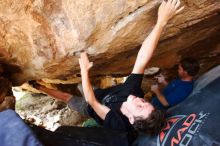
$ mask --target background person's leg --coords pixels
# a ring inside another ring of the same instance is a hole
[[[54,98],[62,101],[66,103],[69,101],[72,96],[71,94],[58,90],[54,89],[51,89],[39,84],[35,81],[29,81],[30,86],[31,85],[38,90],[42,91],[48,95],[54,97]]]

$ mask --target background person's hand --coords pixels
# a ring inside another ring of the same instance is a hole
[[[156,76],[153,78],[157,79],[157,82],[160,83],[165,83],[166,81],[166,80],[163,74],[160,74]]]
[[[153,84],[155,85],[151,85],[151,91],[155,93],[159,91],[159,87],[158,84]]]
[[[86,52],[82,52],[80,55],[79,61],[80,69],[81,69],[81,73],[88,73],[88,72],[93,65],[93,63],[89,61],[88,57]]]
[[[158,12],[158,20],[157,22],[162,24],[165,25],[166,25],[169,19],[170,19],[177,14],[181,12],[184,8],[185,7],[181,7],[180,8],[181,4],[180,0],[168,0],[166,1],[164,0],[160,6]]]

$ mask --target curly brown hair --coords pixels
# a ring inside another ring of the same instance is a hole
[[[134,122],[133,126],[137,131],[142,132],[146,134],[153,135],[159,134],[159,133],[166,125],[165,111],[164,113],[163,111],[156,109],[155,108],[147,119],[139,119]]]

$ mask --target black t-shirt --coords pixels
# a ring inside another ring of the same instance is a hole
[[[107,114],[105,119],[103,120],[102,120],[89,105],[88,110],[89,115],[95,119],[98,123],[102,125],[106,128],[128,132],[129,140],[132,140],[134,137],[133,132],[134,134],[134,129],[132,125],[130,123],[127,117],[122,114],[120,110],[120,108],[123,102],[126,101],[128,96],[132,94],[133,95],[144,98],[144,94],[141,88],[142,78],[143,80],[143,74],[131,74],[127,79],[124,84],[122,84],[112,87],[105,89],[97,89],[94,91],[95,95],[99,102],[105,105],[110,108],[110,110]]]
[[[122,84],[105,89],[96,89],[95,91],[95,95],[99,102],[105,105],[111,109],[118,109],[120,108],[122,103],[127,100],[127,97],[132,94],[133,95],[140,97],[143,97],[144,95],[144,94],[141,88],[142,78],[143,80],[143,74],[131,74],[127,79],[124,84]]]

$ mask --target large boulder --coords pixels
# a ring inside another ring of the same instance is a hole
[[[73,1],[69,0],[27,0],[23,1],[17,0],[5,0],[0,2],[0,60],[4,70],[4,75],[13,80],[13,84],[20,84],[28,80],[46,78],[55,80],[57,82],[70,83],[79,82],[79,74],[78,55],[80,51],[86,50],[90,56],[92,61],[95,61],[95,65],[91,73],[94,76],[117,74],[123,75],[128,74],[131,70],[139,47],[144,39],[149,33],[154,25],[157,17],[157,9],[162,0],[143,0],[139,1],[127,0],[108,1],[88,0]],[[192,56],[203,62],[202,63],[204,71],[216,64],[219,64],[220,44],[220,32],[220,1],[216,0],[181,0],[185,6],[185,10],[171,21],[167,26],[163,34],[158,48],[149,66],[158,66],[164,68],[172,68],[183,56]]]

